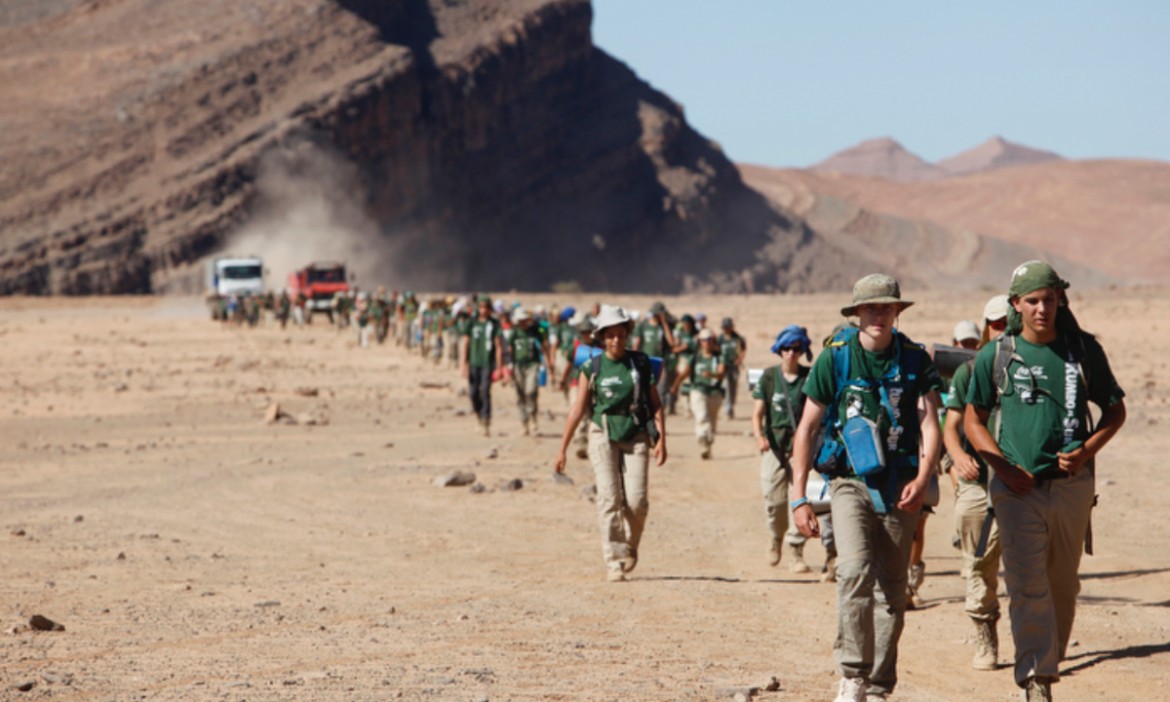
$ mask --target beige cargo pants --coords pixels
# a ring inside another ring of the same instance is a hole
[[[637,560],[637,551],[648,514],[648,472],[650,451],[646,434],[640,434],[630,441],[620,442],[610,441],[606,432],[591,421],[585,420],[588,425],[588,451],[595,476],[597,492],[596,503],[604,557],[607,569],[627,572],[632,569]]]
[[[966,586],[966,596],[965,611],[972,619],[993,622],[999,619],[1000,609],[997,597],[1000,545],[997,525],[992,522],[985,553],[982,557],[975,556],[987,517],[988,499],[985,484],[959,481],[955,504],[955,529],[959,535]]]
[[[907,592],[909,553],[919,515],[894,508],[887,514],[878,514],[863,482],[841,478],[831,480],[831,511],[838,555],[837,565],[838,629],[834,647],[834,656],[843,677],[864,677],[870,681],[868,693],[880,694],[892,692],[897,682],[896,664],[899,640],[903,629]]]
[[[773,539],[795,546],[799,546],[805,543],[806,539],[789,520],[790,507],[789,496],[789,488],[791,481],[791,468],[784,467],[774,452],[770,449],[761,452],[760,479],[764,499],[766,523]]]
[[[704,451],[708,451],[713,443],[717,426],[718,415],[722,400],[722,394],[704,394],[692,388],[689,397],[690,406],[695,422],[695,432],[699,446]]]
[[[517,394],[517,401],[520,418],[523,424],[537,420],[538,402],[538,379],[540,368],[540,364],[531,364],[527,366],[516,365],[513,370],[513,381]]]
[[[1070,637],[1080,585],[1078,572],[1095,491],[1094,477],[1088,469],[1082,469],[1076,476],[1040,483],[1023,495],[1015,494],[996,477],[991,478],[991,493],[999,529],[1013,640],[1015,647],[1015,682],[1023,688],[1033,676],[1055,681],[1059,678],[1059,663],[1064,657]]]

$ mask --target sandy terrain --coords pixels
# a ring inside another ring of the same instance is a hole
[[[737,689],[779,679],[780,691],[758,693],[759,700],[831,700],[834,587],[768,565],[757,465],[745,418],[721,424],[713,461],[701,463],[688,421],[670,420],[670,462],[651,476],[651,512],[639,567],[628,583],[605,583],[593,506],[580,492],[593,481],[585,461],[570,460],[575,486],[556,485],[549,476],[565,405],[559,396],[542,398],[558,421],[544,421],[540,438],[521,437],[509,388],[496,388],[495,436],[477,437],[455,374],[390,347],[365,349],[325,326],[289,331],[222,329],[205,319],[197,301],[188,299],[0,299],[0,338],[8,352],[0,371],[0,624],[0,700],[387,700],[698,700],[730,698]],[[1130,422],[1099,463],[1096,557],[1087,558],[1074,645],[1055,693],[1060,701],[1170,699],[1170,539],[1162,456],[1170,451],[1167,360],[1155,350],[1170,316],[1170,290],[1109,292],[1076,304],[1083,324],[1098,332],[1129,395]],[[963,613],[958,553],[950,547],[949,488],[928,527],[926,609],[909,613],[902,644],[900,700],[1016,700],[1009,668],[982,674],[969,669],[971,628]],[[671,309],[735,315],[750,344],[750,366],[765,363],[767,340],[784,322],[801,322],[822,336],[837,319],[838,296],[668,299]],[[944,341],[956,320],[979,314],[986,295],[933,297],[904,314],[902,328],[919,340]],[[473,469],[487,492],[434,487],[431,479],[454,468]],[[265,424],[264,411],[273,400],[292,413],[316,413],[327,425]],[[30,632],[34,613],[58,621],[65,631]],[[524,481],[518,492],[495,489],[514,477]],[[1003,623],[1003,660],[1010,660],[1011,644]],[[820,545],[810,545],[809,561],[820,564]],[[739,416],[748,416],[748,398],[741,392]],[[650,299],[625,299],[644,310]]]

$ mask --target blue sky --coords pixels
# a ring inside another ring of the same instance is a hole
[[[642,77],[683,104],[690,124],[720,144],[733,160],[780,166],[807,166],[864,139],[891,135],[920,156],[936,162],[996,135],[1072,158],[1145,158],[1170,161],[1170,1],[1033,0],[961,2],[910,0],[823,3],[816,0],[594,0],[594,43],[628,64]]]

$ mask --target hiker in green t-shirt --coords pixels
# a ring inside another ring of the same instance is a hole
[[[652,304],[648,315],[637,324],[631,343],[631,348],[661,359],[663,371],[659,373],[657,388],[664,405],[669,407],[671,403],[670,389],[675,376],[671,347],[676,343],[669,319],[669,314],[664,304],[659,301]]]
[[[1082,549],[1092,549],[1087,539],[1095,491],[1094,458],[1121,428],[1127,415],[1123,395],[1099,341],[1080,328],[1070,309],[1064,280],[1045,262],[1029,261],[1014,270],[1009,288],[1010,306],[1006,334],[980,351],[971,375],[963,423],[969,442],[993,471],[989,489],[999,531],[1015,653],[1015,680],[1029,700],[1051,700],[1050,685],[1059,680],[1059,667],[1069,643],[1080,584],[1078,571]],[[997,436],[987,428],[991,410],[998,410]],[[1102,410],[1095,430],[1088,407],[1090,401]]]
[[[671,386],[667,408],[668,413],[672,415],[676,414],[676,405],[681,394],[689,398],[684,401],[685,413],[689,418],[692,413],[689,401],[690,383],[680,382],[676,379],[697,349],[697,328],[695,320],[690,314],[683,314],[673,333],[675,341],[671,348],[671,365],[674,376],[671,380]]]
[[[510,365],[509,370],[516,388],[518,408],[525,435],[538,434],[538,378],[541,367],[548,355],[548,349],[540,330],[528,312],[522,308],[515,311],[512,316],[513,326],[508,335],[508,342]]]
[[[722,318],[721,331],[718,337],[719,344],[727,365],[725,382],[726,392],[724,403],[724,410],[728,419],[734,418],[734,410],[738,392],[739,379],[746,355],[746,340],[735,330],[734,321],[731,317]]]
[[[752,428],[761,457],[760,475],[765,505],[766,523],[772,538],[768,557],[772,566],[778,565],[785,551],[788,555],[792,572],[807,573],[812,571],[803,558],[803,549],[807,539],[789,520],[789,487],[792,478],[791,459],[794,432],[800,420],[806,398],[802,390],[810,369],[800,363],[801,355],[811,360],[811,341],[805,328],[794,324],[782,329],[771,348],[772,352],[780,357],[781,363],[764,369],[752,392],[753,404]],[[836,550],[831,529],[831,519],[826,515],[822,522],[821,534],[827,557],[822,572],[822,581],[834,581]]]
[[[965,610],[974,623],[976,634],[976,651],[972,660],[972,667],[977,670],[995,670],[998,664],[998,645],[997,622],[1001,614],[997,596],[1000,555],[1000,541],[993,517],[989,511],[990,503],[987,491],[988,474],[986,465],[967,440],[962,430],[962,425],[973,361],[958,366],[954,371],[945,404],[946,410],[943,431],[943,441],[951,463],[950,473],[955,491],[955,527],[963,560],[962,574],[967,583]],[[956,346],[978,349],[1003,332],[1007,325],[1008,298],[1005,294],[989,299],[984,308],[982,332],[970,322],[957,324],[952,343]]]
[[[491,408],[491,387],[494,372],[503,366],[502,344],[500,342],[500,324],[492,315],[491,299],[483,295],[478,302],[477,316],[467,324],[462,345],[462,374],[468,379],[470,396],[473,410],[478,420],[484,436],[490,436]]]
[[[908,559],[913,533],[939,453],[938,394],[942,384],[927,352],[895,329],[899,314],[914,303],[902,300],[898,282],[888,275],[874,274],[861,278],[854,286],[852,304],[842,307],[842,316],[858,316],[858,327],[841,330],[815,360],[804,388],[807,399],[794,440],[791,509],[799,531],[809,537],[819,534],[819,523],[805,492],[815,457],[819,470],[830,472],[831,512],[838,554],[837,565],[838,625],[833,654],[840,672],[838,700],[884,699],[897,685],[897,648],[905,616]],[[826,450],[814,451],[817,436],[823,432]],[[833,449],[841,444],[850,447],[846,453]]]
[[[695,422],[695,434],[700,447],[701,458],[709,460],[717,428],[718,412],[724,393],[723,381],[727,365],[719,350],[718,340],[710,329],[703,329],[697,336],[698,349],[695,353],[686,357],[678,366],[679,372],[671,391],[676,394],[682,384],[689,382],[690,386],[689,402]]]
[[[626,349],[634,322],[623,308],[604,305],[595,321],[596,333],[604,344],[604,352],[582,366],[577,398],[568,415],[554,469],[558,473],[564,473],[567,450],[579,423],[587,419],[589,455],[595,475],[597,492],[596,502],[608,581],[623,581],[638,563],[638,548],[648,512],[647,494],[649,457],[652,451],[657,466],[662,466],[667,459],[665,418],[652,375],[652,367],[646,354]]]

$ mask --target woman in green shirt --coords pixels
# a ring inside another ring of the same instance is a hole
[[[627,312],[619,307],[603,306],[595,323],[595,333],[604,343],[604,353],[581,366],[577,397],[567,418],[555,467],[557,473],[564,473],[567,450],[579,423],[588,416],[588,452],[595,474],[597,493],[596,501],[608,581],[624,581],[637,564],[637,551],[648,512],[647,492],[649,457],[652,452],[657,466],[663,466],[667,457],[664,413],[653,381],[649,358],[639,352],[626,350],[633,323]]]
[[[709,459],[715,435],[719,410],[724,394],[723,380],[725,376],[727,365],[720,351],[719,341],[710,329],[704,329],[697,336],[698,348],[692,356],[682,358],[672,392],[677,393],[680,386],[690,380],[689,402],[695,422],[695,431],[703,459]]]

